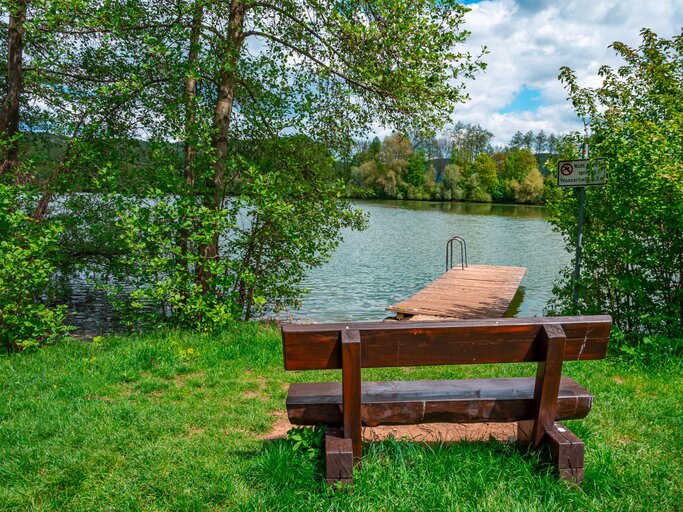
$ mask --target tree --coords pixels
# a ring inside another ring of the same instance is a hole
[[[425,184],[425,176],[427,169],[426,155],[424,150],[417,150],[408,159],[408,165],[405,180],[406,182],[414,187],[419,188],[423,187]]]
[[[455,200],[462,200],[463,196],[463,180],[462,175],[458,166],[454,164],[450,164],[445,167],[441,184],[441,198],[448,201]]]
[[[499,182],[496,163],[490,155],[484,153],[477,155],[471,167],[470,173],[478,175],[479,181],[485,192],[491,194],[497,187]]]
[[[522,149],[514,149],[508,152],[504,163],[502,175],[504,179],[513,179],[521,182],[532,170],[537,169],[537,162],[534,156],[529,149],[524,148]]]
[[[17,0],[19,1],[0,4],[7,8],[9,20],[7,28],[7,37],[2,39],[7,42],[6,80],[4,93],[0,106],[0,149],[2,149],[2,160],[0,164],[0,177],[4,174],[12,172],[18,165],[20,109],[21,95],[24,85],[23,60],[26,16],[28,7],[28,0]]]
[[[558,143],[556,135],[551,133],[548,137],[547,142],[547,147],[548,153],[552,154],[551,155],[555,154],[556,149]]]
[[[533,146],[535,137],[533,132],[534,131],[530,130],[523,135],[522,143],[522,147],[530,150]]]
[[[382,2],[369,5],[344,2],[295,1],[201,0],[171,4],[162,0],[111,3],[2,0],[12,14],[12,27],[27,26],[22,48],[24,59],[16,69],[26,73],[23,89],[4,82],[1,144],[6,168],[26,165],[29,161],[14,163],[16,133],[12,107],[20,106],[18,127],[26,126],[31,105],[38,105],[35,125],[51,136],[57,133],[63,157],[32,180],[43,195],[34,211],[45,218],[50,202],[60,191],[82,190],[87,186],[121,199],[118,229],[125,235],[124,245],[136,248],[137,261],[120,259],[148,298],[172,309],[170,317],[192,323],[252,316],[258,303],[275,308],[294,302],[302,274],[289,264],[302,268],[322,261],[339,239],[341,228],[361,226],[359,214],[339,199],[340,189],[328,182],[331,155],[347,155],[355,140],[376,124],[398,127],[406,133],[429,132],[449,120],[453,107],[466,99],[461,84],[485,65],[461,50],[468,33],[460,29],[467,9],[455,1]],[[396,195],[401,172],[385,177],[384,189]],[[209,304],[209,310],[199,311],[192,305]],[[177,275],[177,290],[166,278]],[[142,272],[151,265],[159,265],[154,272]],[[9,59],[8,70],[18,61]],[[143,132],[144,144],[136,140]]]
[[[474,125],[458,122],[454,127],[451,134],[452,145],[451,162],[463,166],[471,164],[477,155],[491,150],[490,142],[493,137],[492,133],[486,130],[479,125]]]
[[[515,202],[522,203],[537,204],[541,202],[544,190],[544,180],[542,175],[537,168],[532,168],[520,183],[517,179],[510,180],[509,185],[512,191]]]
[[[524,145],[524,134],[522,134],[522,132],[518,130],[515,133],[511,139],[509,143],[509,147],[512,149],[521,149]]]
[[[605,65],[599,70],[604,82],[597,88],[579,86],[575,72],[563,67],[560,76],[578,115],[584,119],[590,131],[590,151],[593,156],[606,158],[609,166],[607,185],[586,189],[584,240],[578,308],[583,313],[610,313],[621,329],[633,335],[659,333],[678,337],[683,330],[683,179],[683,33],[666,40],[644,28],[640,47],[634,49],[617,41],[611,46],[625,63],[615,70]],[[573,252],[576,242],[577,194],[570,193],[553,206],[552,222],[564,237],[568,248]],[[571,270],[567,269],[562,282],[556,289],[556,308],[564,310],[572,309],[569,301],[572,287]]]
[[[535,135],[534,140],[534,153],[537,157],[547,148],[548,138],[544,131],[542,130]]]
[[[4,345],[8,350],[19,350],[65,339],[70,329],[64,326],[66,307],[50,305],[45,297],[52,275],[55,270],[54,261],[59,231],[58,225],[43,225],[24,212],[20,206],[18,189],[0,183],[0,345]]]

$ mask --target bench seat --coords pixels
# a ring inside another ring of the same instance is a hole
[[[533,400],[536,378],[494,378],[490,379],[363,382],[361,394],[361,421],[363,426],[394,425],[445,422],[451,423],[494,422],[513,422],[533,419],[535,414]],[[338,382],[317,382],[313,383],[294,383],[290,387],[286,403],[290,422],[295,425],[313,425],[318,424],[343,425],[342,398],[342,384]],[[561,377],[557,405],[556,420],[584,418],[590,410],[593,402],[593,395],[571,378]]]

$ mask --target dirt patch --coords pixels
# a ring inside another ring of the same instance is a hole
[[[368,441],[381,441],[388,438],[403,439],[429,443],[469,441],[486,441],[492,438],[505,442],[513,442],[517,436],[517,423],[485,423],[463,424],[434,423],[430,424],[395,426],[363,427],[363,440]],[[259,439],[267,440],[285,438],[288,430],[293,428],[284,411],[279,411],[272,414],[277,418],[270,432]]]
[[[202,435],[205,431],[206,429],[202,427],[195,426],[191,426],[186,433],[187,438],[188,437],[194,437],[198,435]]]
[[[626,381],[623,378],[619,377],[614,377],[614,382],[621,385],[622,384]]]
[[[367,441],[380,441],[388,438],[407,439],[418,442],[434,443],[468,441],[486,441],[492,438],[506,442],[515,441],[517,434],[517,428],[516,423],[484,423],[462,424],[435,423],[431,424],[393,426],[363,427],[363,439]]]
[[[254,399],[258,398],[265,399],[258,391],[247,391],[242,394],[242,398],[249,399]]]
[[[286,412],[282,411],[277,411],[271,414],[276,418],[276,420],[271,430],[271,431],[264,435],[258,436],[259,439],[268,440],[272,440],[286,438],[287,433],[293,426],[289,421]]]
[[[257,398],[263,401],[269,400],[265,393],[264,395],[268,380],[264,377],[257,377],[256,380],[258,383],[258,390],[247,391],[242,394],[242,398],[249,399],[255,399]]]
[[[178,375],[173,378],[169,380],[175,383],[177,387],[184,387],[188,379],[199,377],[204,377],[204,372],[198,371],[196,372],[182,374]]]

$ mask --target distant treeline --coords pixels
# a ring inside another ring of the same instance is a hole
[[[518,131],[505,147],[492,147],[493,134],[478,125],[458,123],[447,136],[436,138],[423,138],[394,133],[382,141],[378,138],[360,143],[351,160],[339,168],[347,184],[348,194],[352,197],[365,197],[399,199],[490,202],[510,202],[532,204],[542,204],[562,193],[556,185],[556,177],[545,165],[546,161],[573,143],[563,136],[530,131],[524,134]]]

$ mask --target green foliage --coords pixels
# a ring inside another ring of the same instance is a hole
[[[377,124],[425,134],[447,123],[454,106],[466,100],[463,83],[485,67],[477,55],[461,51],[469,33],[461,28],[467,8],[455,1],[380,2],[368,9],[366,5],[302,0],[275,4],[234,0],[228,10],[223,2],[201,0],[172,4],[159,0],[105,3],[40,0],[25,2],[1,0],[6,12],[25,29],[11,32],[19,44],[0,37],[0,50],[12,44],[22,55],[1,65],[10,67],[24,62],[24,84],[0,82],[3,97],[14,91],[20,97],[18,118],[19,134],[7,129],[0,111],[1,180],[26,183],[42,198],[36,217],[58,216],[66,228],[59,242],[66,263],[60,269],[117,278],[105,285],[129,294],[131,312],[207,331],[231,320],[294,307],[304,291],[300,285],[304,272],[325,260],[340,240],[342,228],[361,228],[364,220],[345,203],[331,168],[331,155],[348,155],[355,139]],[[381,164],[374,189],[390,196],[429,198],[435,178],[416,160],[406,181],[405,168],[374,143],[367,149]],[[97,197],[73,198],[80,192],[92,192]]]
[[[153,324],[163,322],[209,332],[240,318],[249,319],[265,311],[278,313],[297,307],[305,291],[300,284],[307,270],[324,262],[333,252],[339,241],[337,234],[344,228],[363,229],[365,218],[341,198],[343,187],[331,181],[332,161],[328,153],[305,137],[297,136],[253,144],[254,149],[244,155],[252,164],[242,171],[237,193],[219,210],[198,203],[198,199],[192,196],[170,197],[159,190],[148,193],[145,203],[121,199],[119,224],[125,249],[119,258],[118,279],[108,287],[116,297],[127,289],[129,300],[119,305],[129,309],[129,323],[139,326],[144,317]],[[221,248],[221,256],[207,261],[200,250],[216,240]],[[203,270],[208,274],[203,282],[198,282],[197,273]]]
[[[212,260],[208,268],[212,275],[211,287],[214,293],[207,293],[197,281],[196,274],[200,265],[206,264],[198,252],[198,247],[211,241],[215,231],[224,232],[235,226],[236,212],[226,209],[219,212],[195,203],[192,198],[170,198],[159,191],[152,191],[143,205],[123,199],[119,201],[120,217],[118,224],[125,249],[117,261],[118,280],[105,285],[114,299],[128,289],[129,300],[115,302],[128,324],[138,328],[148,325],[155,325],[163,321],[203,331],[209,331],[226,325],[238,315],[235,303],[233,261],[226,259]]]
[[[607,312],[613,316],[617,325],[630,336],[659,333],[679,336],[683,329],[683,185],[683,39],[680,34],[670,39],[659,38],[649,30],[643,30],[643,43],[636,50],[618,42],[612,46],[625,63],[616,70],[602,66],[603,86],[596,88],[581,88],[571,70],[564,68],[561,75],[578,114],[585,117],[591,132],[589,143],[591,156],[607,158],[609,174],[606,186],[587,188],[579,311],[586,314]],[[569,250],[573,251],[576,243],[577,193],[568,193],[552,206],[553,223],[564,236]],[[567,269],[555,291],[555,309],[566,311],[571,310],[570,299],[573,286],[571,269]]]
[[[292,446],[292,451],[303,453],[307,459],[312,460],[322,461],[324,457],[325,436],[328,428],[324,425],[317,426],[311,426],[297,427],[290,429],[287,433],[287,440]]]
[[[617,352],[619,356],[627,365],[649,371],[661,370],[681,361],[683,354],[683,338],[669,338],[660,334],[646,335],[633,340],[627,334],[615,327],[610,341],[613,353]]]
[[[502,176],[502,195],[507,200],[514,201],[520,203],[528,203],[537,204],[542,201],[545,183],[543,177],[538,169],[537,161],[530,149],[523,148],[521,149],[512,149],[507,153],[503,167]]]
[[[354,208],[342,198],[344,189],[341,183],[331,181],[332,158],[321,146],[304,137],[296,136],[267,142],[258,155],[251,155],[252,166],[244,173],[235,204],[244,223],[238,223],[233,231],[224,235],[230,250],[224,257],[235,257],[237,303],[241,316],[248,319],[255,315],[254,305],[269,311],[282,312],[300,305],[299,301],[305,290],[300,286],[307,270],[329,260],[340,240],[339,235],[342,229],[364,229],[367,221],[359,209]]]
[[[443,200],[461,200],[464,194],[462,186],[462,175],[459,167],[454,164],[450,164],[445,167],[441,185],[441,195]]]
[[[534,170],[538,170],[537,161],[529,149],[523,148],[525,149],[513,149],[507,153],[502,173],[503,180],[516,180],[517,182],[521,182],[526,178],[528,174]]]
[[[425,176],[427,169],[426,156],[424,150],[420,150],[413,153],[408,159],[408,163],[405,181],[410,185],[417,188],[423,187],[425,184]]]
[[[350,165],[348,194],[354,197],[371,197],[405,199],[435,199],[449,201],[491,202],[495,200],[520,203],[541,204],[560,195],[561,191],[550,178],[544,179],[538,168],[538,158],[527,148],[515,148],[493,154],[490,142],[493,135],[479,126],[457,123],[448,139],[421,138],[415,135],[413,143],[401,134],[395,134],[386,138],[378,149],[376,140],[371,144],[361,142],[359,150],[353,157]],[[426,148],[438,154],[445,147],[450,148],[451,163],[445,166],[438,177],[436,171],[429,170],[437,160],[428,161]],[[543,132],[534,138],[547,147],[547,139]],[[553,149],[557,148],[557,138],[553,138]]]
[[[497,188],[499,182],[497,172],[497,167],[495,162],[489,154],[483,153],[477,155],[469,169],[469,173],[478,175],[479,181],[485,192],[490,193]]]
[[[42,223],[29,216],[20,208],[18,188],[0,184],[0,344],[6,346],[8,350],[20,350],[56,342],[66,338],[70,328],[65,325],[66,315],[66,306],[49,306],[46,294],[54,271],[57,242],[60,230],[59,225]]]
[[[451,163],[464,167],[472,163],[478,155],[487,153],[491,151],[491,141],[494,135],[480,126],[457,122],[450,133],[451,145]]]

